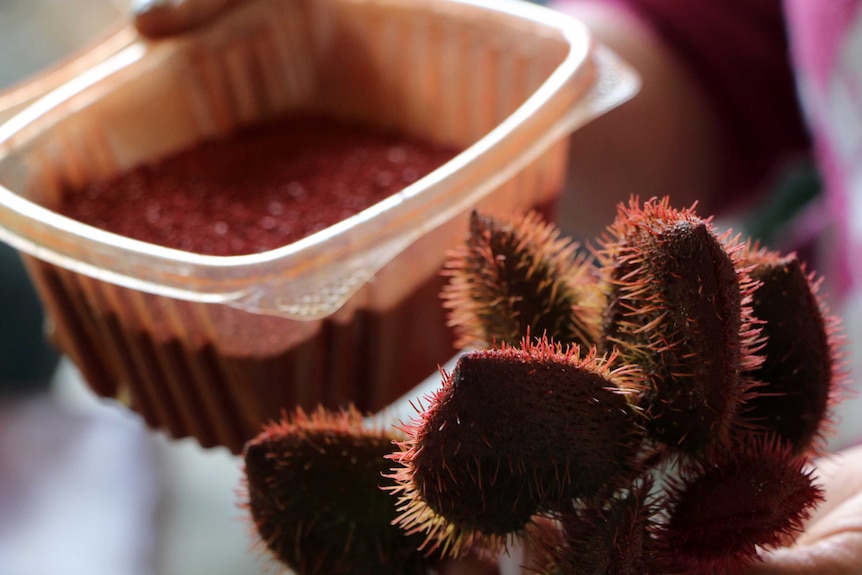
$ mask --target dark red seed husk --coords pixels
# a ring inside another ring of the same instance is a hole
[[[790,447],[777,439],[752,436],[729,452],[717,455],[690,468],[681,477],[671,481],[667,506],[669,510],[668,520],[658,532],[660,545],[665,555],[668,572],[730,572],[758,560],[757,547],[772,547],[789,544],[801,532],[804,520],[822,499],[822,490],[814,482],[805,458],[794,456]]]
[[[432,559],[417,550],[424,539],[420,536],[409,536],[391,523],[396,517],[396,500],[381,488],[392,482],[381,475],[389,466],[385,456],[392,451],[392,437],[385,433],[363,429],[361,417],[354,413],[330,414],[320,411],[309,416],[300,413],[295,418],[267,425],[258,437],[248,443],[244,455],[248,499],[246,504],[261,541],[272,555],[299,575],[320,574],[393,575],[426,573]]]
[[[654,482],[647,476],[622,495],[605,500],[591,501],[585,506],[567,510],[559,514],[560,533],[554,533],[548,528],[529,530],[534,549],[535,565],[540,573],[571,575],[594,574],[631,575],[665,575],[654,569],[655,552],[651,532],[657,510],[650,494]]]
[[[600,296],[590,264],[585,258],[576,256],[576,244],[561,236],[557,227],[542,221],[536,213],[506,221],[475,212],[471,216],[468,240],[451,254],[443,272],[450,280],[442,292],[445,307],[450,308],[449,323],[455,328],[461,348],[483,347],[502,342],[517,345],[526,333],[545,335],[557,343],[578,345],[585,348],[596,344],[600,321],[600,308],[592,302]]]
[[[642,209],[634,203],[622,212],[611,229],[617,236],[607,243],[603,255],[608,282],[611,292],[604,322],[604,332],[608,346],[617,346],[626,360],[641,365],[649,386],[640,401],[647,417],[647,429],[655,440],[684,453],[693,454],[727,443],[747,389],[747,381],[741,377],[747,358],[741,284],[734,262],[723,243],[712,231],[709,223],[696,217],[692,212],[671,210],[665,202],[648,202]]]
[[[746,402],[745,415],[752,423],[765,429],[791,444],[798,453],[807,449],[823,431],[824,422],[828,421],[828,411],[835,384],[835,368],[834,347],[830,339],[830,331],[809,277],[798,258],[794,256],[779,257],[775,254],[770,257],[760,254],[750,275],[762,283],[753,294],[752,306],[755,317],[764,322],[762,333],[767,338],[764,350],[765,362],[752,375],[763,384],[757,387],[751,399]]]
[[[474,530],[486,534],[505,534],[521,530],[536,511],[555,508],[569,498],[609,493],[638,474],[636,460],[642,432],[636,412],[617,385],[605,375],[579,365],[575,354],[553,354],[545,341],[523,351],[507,347],[462,355],[434,407],[424,415],[423,427],[416,434],[415,455],[410,463],[413,485],[428,506],[464,531]]]

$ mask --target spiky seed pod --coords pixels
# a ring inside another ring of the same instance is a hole
[[[520,349],[503,344],[500,348],[473,352],[461,356],[451,374],[444,374],[443,386],[429,398],[430,406],[421,416],[421,420],[404,427],[409,437],[391,457],[397,464],[393,476],[399,485],[399,523],[409,531],[427,531],[431,547],[439,545],[456,555],[464,543],[483,538],[493,548],[504,544],[507,535],[520,532],[536,512],[554,508],[566,499],[607,493],[627,484],[638,471],[637,461],[642,435],[638,413],[627,397],[637,392],[632,381],[635,372],[630,366],[616,367],[616,357],[597,356],[594,348],[582,358],[576,346],[564,351],[544,339],[531,343],[525,339]]]
[[[760,283],[753,295],[753,315],[764,324],[761,330],[765,337],[764,362],[752,375],[763,383],[746,403],[745,414],[748,419],[790,443],[798,453],[812,447],[819,449],[824,442],[829,420],[829,413],[838,389],[843,385],[844,375],[841,371],[838,351],[839,321],[830,315],[818,294],[820,281],[806,271],[804,264],[793,254],[786,255],[748,244],[742,264],[751,267],[750,275]]]
[[[667,500],[668,518],[657,532],[659,545],[664,552],[666,571],[673,573],[734,573],[743,567],[758,560],[757,548],[787,545],[798,535],[811,511],[822,499],[822,490],[814,483],[811,471],[806,469],[807,459],[794,455],[791,448],[776,438],[750,436],[745,443],[708,461],[698,463],[668,483]]]
[[[595,344],[599,326],[601,305],[596,301],[600,295],[592,271],[592,266],[584,256],[576,256],[577,245],[564,238],[553,225],[544,222],[533,212],[506,222],[475,212],[471,214],[469,235],[465,245],[453,251],[443,270],[449,281],[442,291],[443,306],[449,309],[449,322],[455,329],[458,348],[486,347],[496,342],[517,345],[528,329],[535,335],[546,334],[555,341],[566,344],[573,343],[585,347]]]
[[[526,525],[523,540],[526,561],[523,567],[525,571],[539,575],[565,575],[564,571],[559,567],[559,555],[566,545],[566,539],[559,518],[552,515],[535,516],[530,524]]]
[[[627,206],[620,204],[617,218],[609,228],[598,254],[609,296],[603,327],[606,345],[618,347],[625,361],[640,365],[646,375],[648,386],[640,401],[648,419],[647,428],[653,438],[682,453],[693,455],[727,444],[742,401],[751,385],[747,372],[757,366],[757,330],[753,328],[749,302],[753,283],[744,271],[736,266],[741,245],[727,234],[716,236],[710,221],[699,218],[693,208],[680,210],[670,208],[668,199],[646,201],[641,208],[636,197]]]
[[[644,476],[625,493],[605,501],[593,501],[585,507],[570,509],[561,513],[559,517],[560,529],[558,533],[546,529],[530,530],[535,556],[534,568],[540,573],[552,575],[664,575],[655,569],[656,553],[651,535],[658,510],[651,494],[653,482],[650,476]]]
[[[392,482],[381,476],[390,466],[385,456],[393,450],[391,433],[364,428],[361,415],[353,409],[335,413],[320,410],[308,414],[298,410],[292,417],[267,425],[259,435],[248,443],[244,453],[246,502],[253,525],[263,544],[273,557],[288,566],[299,575],[314,574],[424,574],[431,560],[417,550],[424,538],[408,536],[391,522],[396,518],[395,499],[380,488]]]

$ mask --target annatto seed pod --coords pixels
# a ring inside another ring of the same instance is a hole
[[[840,339],[838,319],[830,316],[818,294],[820,282],[808,272],[795,254],[786,255],[748,245],[741,265],[751,266],[750,275],[760,283],[753,295],[752,306],[754,316],[763,323],[762,332],[765,337],[764,363],[752,374],[761,384],[745,405],[745,416],[751,423],[791,444],[797,453],[813,447],[818,450],[825,441],[830,421],[830,411],[838,391],[844,384],[845,374],[841,372],[838,345]]]
[[[443,306],[449,309],[449,324],[455,328],[458,348],[484,348],[496,343],[518,344],[528,330],[537,336],[543,334],[561,344],[577,344],[584,348],[596,344],[601,316],[598,291],[592,266],[583,255],[576,255],[576,244],[561,236],[554,226],[543,222],[535,212],[505,222],[473,211],[471,215],[469,235],[466,243],[452,252],[442,271],[450,280],[443,290]]]
[[[661,571],[653,570],[656,554],[652,535],[657,509],[651,494],[653,482],[649,475],[645,475],[624,492],[606,500],[592,501],[582,507],[574,507],[559,514],[558,529],[553,530],[549,527],[528,530],[530,545],[535,559],[531,570],[543,575],[582,575],[586,574],[639,575],[666,575]]]
[[[641,207],[635,197],[627,206],[622,205],[598,254],[609,294],[603,329],[606,346],[618,348],[624,361],[639,365],[646,377],[646,390],[641,399],[651,437],[672,449],[691,455],[727,444],[742,403],[752,384],[746,374],[761,361],[754,353],[758,343],[756,329],[752,328],[749,301],[753,283],[744,271],[736,266],[741,245],[727,235],[716,236],[709,221],[697,217],[693,209],[678,210],[670,208],[667,199],[648,201]]]
[[[332,414],[321,409],[310,414],[298,411],[291,417],[266,426],[260,434],[247,444],[244,455],[246,500],[244,504],[250,513],[253,526],[266,550],[275,558],[300,575],[360,574],[425,575],[432,559],[417,550],[424,537],[407,535],[392,523],[396,516],[395,498],[381,488],[392,483],[381,475],[390,467],[385,456],[394,450],[392,433],[365,428],[360,414],[354,409]]]
[[[802,529],[803,523],[811,511],[822,499],[822,490],[814,483],[805,458],[794,455],[790,446],[775,438],[751,436],[731,450],[711,457],[692,466],[680,476],[669,480],[667,500],[668,518],[657,532],[657,540],[664,554],[666,573],[736,573],[742,567],[758,560],[757,548],[789,545]]]
[[[571,498],[595,496],[628,484],[638,472],[638,456],[642,434],[639,414],[627,397],[635,392],[631,367],[615,367],[616,357],[597,356],[594,348],[582,358],[577,347],[562,350],[543,339],[533,343],[525,340],[520,349],[509,346],[462,355],[451,375],[445,374],[442,388],[429,398],[431,404],[416,423],[405,428],[408,438],[391,458],[398,464],[392,476],[400,486],[395,491],[401,495],[399,524],[409,531],[428,532],[431,548],[439,546],[456,555],[464,546],[482,539],[493,548],[503,544],[507,535],[520,532],[535,513],[555,508]]]

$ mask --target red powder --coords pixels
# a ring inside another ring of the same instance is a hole
[[[59,212],[79,221],[135,239],[196,253],[224,256],[261,252],[284,246],[349,217],[406,187],[453,157],[458,151],[399,134],[318,115],[295,114],[250,127],[227,138],[205,142],[153,164],[142,166],[108,181],[92,184],[66,195]]]

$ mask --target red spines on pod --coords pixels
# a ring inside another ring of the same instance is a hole
[[[753,283],[743,270],[736,267],[741,246],[727,235],[716,237],[710,221],[698,218],[693,209],[673,210],[666,199],[647,201],[642,207],[633,198],[627,207],[622,205],[598,254],[609,294],[604,323],[605,345],[619,348],[624,360],[640,365],[646,377],[647,388],[640,401],[647,417],[647,428],[653,438],[682,453],[695,454],[727,443],[742,401],[751,385],[747,374],[760,360],[754,353],[758,344],[751,320],[748,302]]]
[[[408,536],[392,523],[396,516],[395,498],[381,488],[392,483],[381,475],[390,467],[385,456],[393,450],[393,435],[364,427],[361,415],[354,410],[332,413],[321,410],[308,414],[298,410],[291,418],[267,425],[259,435],[247,444],[244,454],[246,500],[244,504],[250,512],[252,523],[262,543],[274,558],[288,566],[298,575],[315,574],[425,574],[431,560],[417,550],[424,538]]]
[[[777,439],[751,435],[743,444],[694,465],[677,477],[669,480],[667,499],[668,517],[657,532],[659,545],[663,552],[666,573],[736,573],[741,567],[758,560],[757,548],[785,545],[791,542],[800,531],[811,510],[822,500],[822,490],[814,483],[805,458],[794,455],[790,446]]]
[[[470,232],[466,243],[452,252],[442,272],[450,278],[442,293],[444,306],[449,309],[449,322],[456,330],[458,348],[485,347],[496,342],[517,345],[528,329],[535,335],[545,334],[555,341],[566,344],[572,343],[585,347],[595,344],[600,322],[600,306],[597,302],[598,292],[591,265],[585,257],[576,255],[576,244],[561,236],[552,224],[544,223],[535,212],[506,222],[473,211],[470,222]]]
[[[631,380],[632,368],[615,368],[615,357],[598,357],[594,350],[580,358],[577,346],[564,351],[543,339],[536,343],[525,341],[520,349],[503,344],[501,348],[463,354],[451,375],[445,374],[442,388],[430,398],[431,404],[416,424],[406,428],[409,437],[392,457],[399,465],[393,475],[399,485],[401,517],[398,522],[409,531],[426,530],[433,545],[441,545],[457,555],[462,544],[482,536],[493,546],[503,544],[507,535],[521,531],[535,513],[554,508],[566,499],[612,492],[616,487],[625,486],[638,471],[637,459],[642,432],[637,411],[627,400],[634,390]]]
[[[752,375],[762,383],[746,402],[745,416],[754,424],[790,443],[798,453],[812,446],[819,448],[829,424],[829,412],[838,389],[843,385],[844,374],[840,370],[838,353],[839,325],[837,319],[829,315],[818,294],[819,283],[794,254],[786,255],[749,245],[742,263],[751,267],[749,274],[760,283],[753,294],[752,305],[754,316],[763,323],[762,332],[765,337],[764,362]]]
[[[658,510],[655,505],[651,493],[653,482],[650,476],[645,476],[625,492],[606,500],[589,501],[585,506],[572,508],[559,513],[559,530],[554,530],[547,525],[540,529],[529,529],[534,555],[533,568],[539,573],[549,575],[666,575],[660,571],[655,570],[656,553],[652,532]]]

